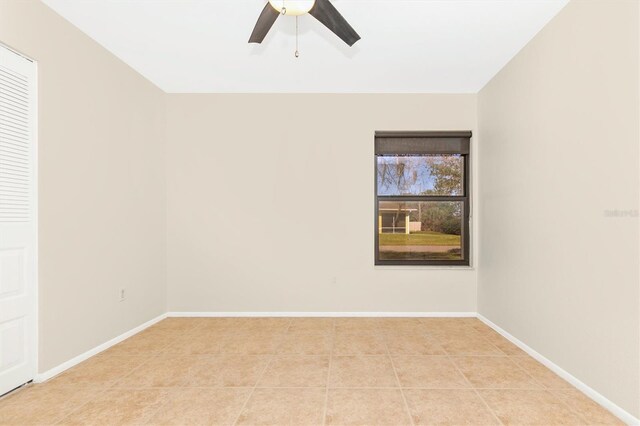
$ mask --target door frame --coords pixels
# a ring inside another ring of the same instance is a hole
[[[35,381],[37,377],[39,368],[40,333],[39,320],[39,310],[40,306],[39,293],[39,178],[39,79],[39,70],[38,61],[26,54],[0,41],[0,47],[5,49],[25,59],[33,64],[34,68],[34,79],[33,84],[34,90],[32,118],[33,157],[32,158],[32,181],[31,214],[33,230],[33,245],[34,249],[33,258],[34,267],[33,274],[33,289],[34,293],[31,307],[34,320],[31,332],[33,334],[31,337],[33,344],[32,352],[29,357],[32,370],[30,374],[31,379],[27,383]]]

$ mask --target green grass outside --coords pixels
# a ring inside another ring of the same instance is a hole
[[[393,246],[412,245],[452,246],[460,246],[460,237],[461,236],[430,231],[422,231],[409,234],[397,234],[385,233],[379,234],[379,245],[382,246],[389,245]]]
[[[405,252],[398,252],[380,251],[380,260],[462,260],[462,256],[460,250],[456,250],[452,250],[445,252],[428,252],[424,253],[414,252],[409,254]]]

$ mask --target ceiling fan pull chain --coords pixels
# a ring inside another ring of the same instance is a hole
[[[282,0],[282,6],[281,13],[282,15],[286,15],[286,12],[287,10],[285,6],[285,0]]]
[[[295,16],[296,22],[296,49],[294,54],[297,59],[299,57],[298,42],[298,16]]]

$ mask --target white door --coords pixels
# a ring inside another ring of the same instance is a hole
[[[14,52],[0,45],[0,395],[9,391],[34,378],[36,372],[37,338],[37,241],[36,192],[36,64]]]

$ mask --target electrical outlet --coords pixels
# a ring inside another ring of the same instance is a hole
[[[124,301],[126,298],[126,293],[125,288],[121,288],[120,291],[120,302]]]

